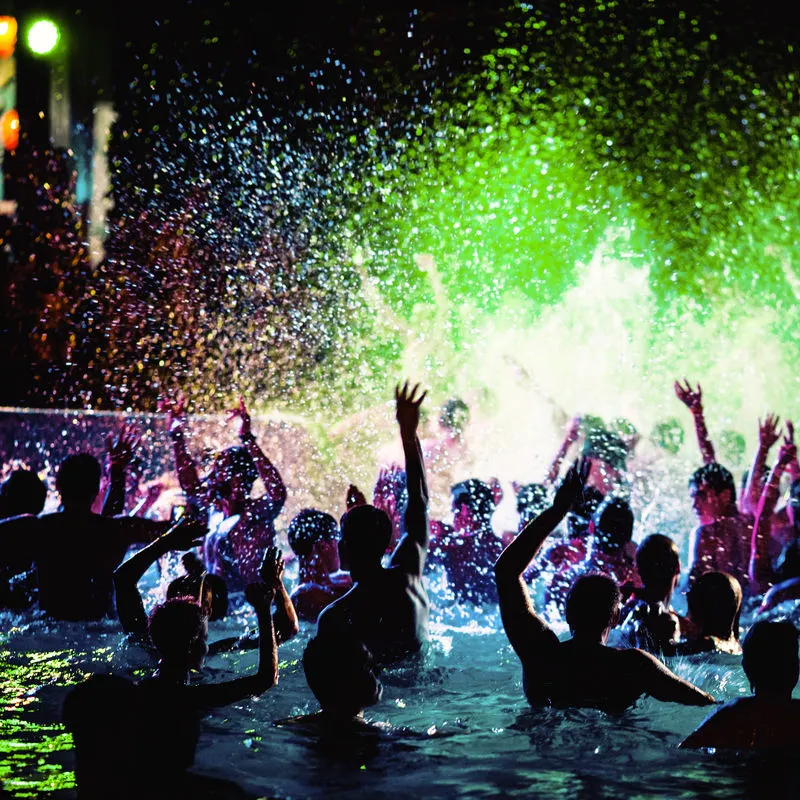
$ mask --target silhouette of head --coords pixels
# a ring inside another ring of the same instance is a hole
[[[565,610],[567,623],[574,634],[581,634],[589,636],[600,636],[616,623],[619,613],[621,596],[617,584],[609,577],[597,574],[580,576],[573,584],[567,597]]]
[[[167,588],[166,595],[167,599],[191,597],[198,605],[211,622],[222,619],[226,616],[228,609],[228,590],[225,581],[222,577],[207,573],[204,564],[195,552],[190,551],[182,555],[181,562],[186,572],[185,576],[180,576],[171,581]]]
[[[632,539],[634,522],[634,516],[629,504],[625,499],[608,495],[600,504],[592,516],[592,525],[596,543],[600,550],[607,553],[614,553],[619,551]]]
[[[366,708],[380,701],[382,694],[382,687],[371,652],[361,641],[346,633],[336,635],[316,636],[308,642],[303,655],[303,666],[307,683],[324,711],[345,718],[355,717]]]
[[[731,574],[720,572],[709,572],[700,576],[692,586],[687,596],[688,609],[691,620],[700,627],[704,635],[711,635],[726,639],[736,632],[738,617],[742,602],[742,590],[738,581]]]
[[[602,428],[593,428],[586,432],[582,456],[591,460],[601,462],[611,469],[617,472],[623,472],[626,468],[626,461],[628,453],[628,448],[622,438],[618,435]]]
[[[742,645],[743,652],[742,665],[754,693],[764,690],[781,693],[790,694],[797,683],[800,672],[800,660],[798,656],[798,631],[790,621],[771,622],[767,621],[757,621],[744,637]]]
[[[207,652],[207,619],[195,597],[176,597],[156,606],[150,614],[148,625],[148,631],[152,642],[165,662],[188,669],[198,669],[202,664]]]
[[[362,566],[373,566],[378,565],[389,544],[392,533],[392,525],[389,516],[383,511],[371,505],[366,504],[353,507],[342,516],[340,523],[341,536],[340,545],[340,556],[343,568],[357,571]]]
[[[307,557],[311,555],[315,544],[319,542],[336,542],[339,537],[339,527],[334,517],[328,513],[310,508],[304,508],[292,520],[288,529],[288,539],[290,547],[297,556]]]
[[[721,464],[713,462],[696,469],[689,481],[689,490],[695,512],[701,519],[715,519],[729,511],[736,504],[736,488],[732,474]]]
[[[28,469],[18,468],[13,471],[0,487],[0,520],[22,514],[38,514],[44,509],[47,493],[46,486],[36,473]]]
[[[454,398],[447,401],[442,408],[439,420],[441,427],[452,431],[457,434],[462,433],[464,428],[469,420],[469,409],[466,403],[459,398]]]
[[[529,483],[518,487],[516,494],[516,506],[517,512],[520,518],[520,523],[525,524],[539,515],[549,504],[548,490],[543,484],[533,483]]]
[[[466,505],[476,520],[485,523],[489,523],[496,507],[493,492],[488,484],[478,479],[471,478],[451,486],[452,509],[457,512],[461,505]]]
[[[83,453],[69,456],[60,464],[56,476],[56,487],[61,496],[63,507],[68,508],[84,508],[89,509],[96,498],[100,488],[101,472],[101,465],[95,457],[87,453]]]
[[[242,446],[233,446],[219,452],[214,458],[208,478],[208,490],[214,499],[246,499],[249,495],[258,476],[257,468],[246,448]]]
[[[662,534],[652,534],[645,538],[639,545],[636,552],[636,564],[638,573],[645,587],[669,586],[680,574],[680,560],[678,547],[672,539]]]

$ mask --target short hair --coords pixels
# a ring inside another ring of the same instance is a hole
[[[490,486],[483,481],[475,478],[471,478],[451,486],[451,496],[453,503],[460,501],[466,505],[485,521],[490,520],[496,508],[494,495]]]
[[[339,527],[334,517],[328,513],[311,508],[304,508],[291,521],[288,528],[288,542],[293,552],[299,556],[311,556],[314,544],[320,541],[336,541],[339,537]]]
[[[201,610],[207,610],[210,622],[222,619],[227,615],[229,603],[229,595],[226,582],[221,576],[207,573],[202,562],[196,554],[190,551],[184,554],[181,561],[188,574],[173,579],[167,586],[166,595],[167,599],[180,598],[190,598],[201,606]]]
[[[516,508],[517,512],[521,518],[527,521],[538,515],[547,507],[549,498],[547,488],[545,485],[537,483],[529,483],[519,487],[516,493]]]
[[[341,538],[347,547],[349,556],[380,561],[389,545],[392,534],[392,524],[390,518],[384,511],[368,504],[363,504],[354,507],[345,512],[340,521]]]
[[[13,471],[0,486],[0,518],[5,518],[22,514],[38,514],[43,510],[47,495],[47,487],[34,471],[24,468],[18,468]]]
[[[66,457],[60,464],[56,474],[56,488],[62,496],[75,497],[94,498],[99,491],[102,471],[99,461],[89,453],[81,453]]]
[[[738,580],[730,574],[723,572],[707,572],[698,577],[688,592],[687,601],[690,618],[710,635],[725,635],[729,631],[737,634],[735,628],[742,602],[742,590]]]
[[[652,584],[671,579],[680,572],[680,559],[678,547],[670,537],[662,534],[650,534],[638,546],[635,557],[638,574],[644,585]]]
[[[205,624],[206,620],[196,598],[189,596],[171,598],[153,608],[148,619],[148,633],[153,644],[162,656],[182,656],[189,651],[193,642],[205,633]]]
[[[585,458],[596,459],[604,462],[617,471],[624,471],[626,467],[626,461],[629,450],[620,436],[605,429],[595,428],[587,431],[585,438],[582,454]]]
[[[454,431],[460,433],[469,420],[469,407],[461,398],[454,398],[447,401],[443,406],[440,414],[439,421],[441,426]]]
[[[756,621],[744,638],[742,644],[743,653],[742,664],[745,673],[754,691],[762,687],[776,688],[780,690],[791,691],[797,683],[800,672],[800,660],[798,656],[798,632],[792,622],[785,621]]]
[[[379,702],[382,694],[382,688],[372,654],[365,644],[350,634],[338,632],[336,636],[330,635],[317,636],[310,639],[303,653],[302,663],[308,685],[324,711],[332,711],[353,717],[367,707]]]
[[[613,623],[621,598],[620,590],[614,580],[603,574],[594,574],[577,577],[568,594],[565,609],[567,623],[573,631],[602,632]]]
[[[685,436],[684,428],[677,418],[671,417],[656,424],[653,429],[651,435],[651,439],[655,445],[673,455],[677,454],[683,444]]]
[[[715,492],[719,494],[728,489],[731,493],[731,503],[735,502],[736,498],[736,488],[734,478],[730,471],[720,464],[716,462],[711,462],[704,465],[695,470],[690,479],[688,484],[690,489],[699,487],[699,485],[704,484],[708,486]]]
[[[629,503],[624,498],[607,495],[597,508],[592,518],[594,522],[594,535],[601,550],[608,552],[614,552],[619,550],[633,538],[634,516]]]

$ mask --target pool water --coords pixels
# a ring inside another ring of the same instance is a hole
[[[620,716],[611,717],[594,710],[531,710],[523,697],[520,666],[505,637],[497,610],[456,607],[434,591],[431,636],[422,665],[385,672],[383,700],[366,713],[376,729],[339,737],[322,737],[312,724],[273,724],[318,710],[305,682],[300,659],[313,627],[304,624],[298,637],[280,648],[280,684],[262,697],[216,710],[205,719],[193,771],[199,775],[232,781],[252,797],[286,798],[423,796],[428,797],[565,797],[596,798],[761,797],[797,797],[798,767],[793,763],[676,750],[678,742],[706,716],[708,709],[673,706],[646,698]],[[0,664],[3,709],[0,730],[2,784],[11,797],[75,797],[71,739],[59,724],[60,705],[69,687],[91,672],[111,671],[134,677],[150,674],[152,657],[124,640],[115,622],[67,625],[29,617],[4,617]],[[736,658],[718,656],[672,659],[673,670],[725,701],[748,693],[748,685]],[[206,662],[206,681],[222,680],[255,668],[255,651],[219,654]],[[243,631],[254,620],[244,610],[211,627],[210,640]],[[152,586],[148,600],[158,597],[160,587]]]

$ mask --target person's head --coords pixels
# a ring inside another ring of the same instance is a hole
[[[637,571],[642,582],[645,587],[672,593],[680,575],[680,559],[678,547],[670,537],[660,534],[650,534],[639,545],[636,552],[636,563]]]
[[[162,662],[180,670],[199,669],[202,665],[208,650],[207,645],[208,619],[194,597],[176,597],[169,599],[155,607],[150,614],[148,624],[148,633],[153,644],[159,652]]]
[[[743,652],[742,665],[754,693],[765,692],[783,694],[790,696],[798,680],[800,673],[800,660],[798,656],[798,631],[790,621],[757,621],[743,638],[742,647]]]
[[[339,567],[338,545],[339,535],[339,526],[333,516],[325,512],[310,508],[304,508],[292,520],[288,529],[288,541],[291,548],[298,558],[319,561],[328,572],[336,571]]]
[[[689,481],[689,491],[695,513],[701,524],[708,524],[730,513],[735,509],[736,497],[736,489],[733,476],[725,467],[718,463],[713,462],[696,469]]]
[[[703,635],[710,635],[725,639],[731,636],[738,638],[738,620],[742,602],[742,590],[738,580],[728,573],[720,572],[708,572],[698,577],[687,594],[689,617],[701,630]]]
[[[519,516],[520,525],[524,525],[528,522],[536,517],[549,506],[549,495],[546,485],[535,483],[530,483],[516,487],[516,509]]]
[[[56,474],[56,487],[60,495],[64,508],[77,509],[90,509],[99,491],[101,479],[101,465],[95,457],[87,453],[68,456],[60,465]]]
[[[18,468],[13,471],[0,486],[0,519],[6,518],[23,514],[38,514],[44,509],[47,493],[46,486],[36,473],[28,469]]]
[[[371,505],[366,504],[352,507],[341,517],[340,524],[341,539],[339,545],[340,562],[344,569],[349,569],[354,576],[364,568],[368,569],[380,566],[381,559],[389,544],[392,533],[392,522],[385,512]]]
[[[361,641],[346,633],[335,635],[317,636],[309,640],[303,654],[303,667],[308,685],[324,712],[346,719],[357,716],[366,708],[380,701],[382,694],[382,687],[371,652]]]
[[[181,561],[186,574],[176,578],[169,583],[166,593],[167,599],[182,597],[191,597],[200,607],[203,612],[211,622],[222,619],[227,615],[229,600],[227,585],[222,577],[207,573],[203,562],[195,552],[189,551],[182,556]]]
[[[454,398],[449,400],[444,404],[440,413],[439,422],[441,427],[457,435],[461,435],[469,420],[469,409],[466,403],[460,398]]]
[[[566,599],[566,620],[573,634],[584,637],[604,639],[609,630],[614,626],[619,618],[621,596],[617,584],[608,576],[596,574],[579,576],[573,584]]]
[[[683,444],[685,435],[683,427],[677,418],[672,417],[664,420],[656,424],[652,430],[650,438],[652,443],[657,447],[664,450],[671,455],[676,455],[679,451]]]
[[[624,546],[633,539],[634,515],[627,500],[609,495],[605,497],[596,510],[592,517],[591,524],[591,530],[598,548],[605,553],[615,553],[621,551]]]
[[[246,448],[241,445],[227,448],[216,455],[212,463],[211,469],[207,479],[209,494],[213,500],[240,502],[248,498],[258,475],[257,467]]]
[[[582,453],[583,457],[591,460],[591,467],[588,482],[603,491],[609,491],[618,483],[626,469],[626,461],[628,453],[628,447],[620,436],[607,430],[595,428],[587,432],[585,439]]]
[[[451,505],[454,515],[454,519],[467,527],[474,525],[479,527],[489,525],[496,506],[493,492],[488,484],[478,479],[471,478],[451,486]]]

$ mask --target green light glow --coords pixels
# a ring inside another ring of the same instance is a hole
[[[59,27],[49,19],[40,19],[32,24],[28,31],[27,38],[28,45],[32,52],[38,55],[46,55],[52,52],[57,46],[60,36]]]

